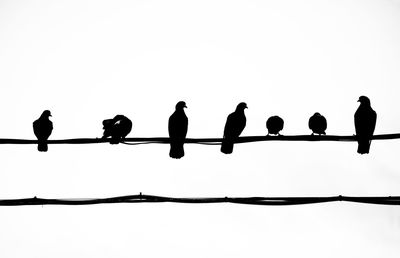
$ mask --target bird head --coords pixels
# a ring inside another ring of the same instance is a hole
[[[238,104],[236,110],[243,110],[247,108],[248,108],[246,103],[244,102],[242,102]]]
[[[176,110],[183,110],[183,108],[187,108],[186,103],[183,101],[179,101],[176,105]]]
[[[105,129],[109,127],[110,127],[110,124],[111,126],[114,120],[112,119],[105,119],[107,120],[103,120],[102,125],[103,123],[103,129]]]
[[[49,110],[45,110],[45,112],[44,110],[41,116],[41,117],[46,118],[48,118],[52,116],[50,111]]]
[[[370,101],[368,97],[364,96],[360,96],[358,100],[358,103],[359,101],[361,105],[366,105],[370,106]]]

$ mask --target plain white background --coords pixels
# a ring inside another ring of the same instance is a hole
[[[265,120],[272,115],[279,115],[285,119],[283,134],[309,134],[308,119],[314,112],[321,112],[328,120],[327,134],[350,135],[354,133],[353,115],[358,106],[357,100],[360,95],[368,95],[379,116],[375,133],[399,133],[400,2],[387,0],[349,1],[221,1],[154,1],[0,1],[0,40],[1,138],[34,139],[32,123],[44,109],[51,109],[54,129],[51,139],[102,136],[102,119],[124,114],[133,120],[132,137],[167,136],[167,121],[177,101],[185,100],[188,106],[189,128],[188,137],[221,137],[226,117],[242,101],[248,102],[247,126],[242,135],[266,135]],[[400,209],[396,207],[338,203],[285,207],[266,207],[225,204],[119,204],[88,206],[0,207],[0,257],[8,257],[336,257],[398,257],[400,234]],[[178,197],[261,196],[400,195],[400,178],[398,160],[399,140],[373,142],[370,155],[358,155],[356,143],[316,142],[268,142],[236,145],[232,156],[220,154],[219,146],[185,145],[186,155],[182,160],[169,159],[167,145],[113,146],[106,144],[84,145],[49,145],[49,153],[39,153],[34,145],[0,145],[0,199],[30,197],[57,198],[106,197],[140,193]]]

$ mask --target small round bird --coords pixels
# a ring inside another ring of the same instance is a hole
[[[283,129],[284,125],[284,121],[281,117],[277,116],[273,116],[269,117],[266,123],[266,126],[268,130],[268,135],[272,134],[275,135],[280,135],[279,131],[280,132]]]
[[[312,131],[312,135],[316,134],[320,135],[324,135],[326,134],[325,131],[327,128],[327,122],[324,116],[317,112],[314,115],[310,117],[308,125],[309,127]]]
[[[51,112],[49,110],[45,110],[38,119],[33,122],[33,127],[34,133],[38,140],[38,151],[43,152],[47,152],[48,148],[47,140],[51,134],[53,129],[53,124],[51,120],[48,118],[51,116]]]
[[[107,119],[103,121],[103,128],[104,130],[102,138],[104,139],[110,137],[111,137],[110,142],[110,144],[117,144],[127,136],[131,131],[132,127],[132,123],[130,119],[123,115],[116,115],[115,117],[111,119]]]

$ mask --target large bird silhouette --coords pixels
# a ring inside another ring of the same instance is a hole
[[[123,115],[117,115],[112,119],[107,119],[103,121],[103,128],[104,130],[102,138],[106,138],[111,137],[110,144],[117,144],[127,136],[130,132],[132,128],[132,123],[130,119]]]
[[[312,116],[310,117],[308,125],[309,125],[309,127],[312,131],[312,135],[316,134],[320,135],[324,135],[326,134],[325,131],[327,128],[327,122],[324,116],[317,112]]]
[[[34,133],[38,140],[38,151],[42,152],[46,152],[48,149],[47,140],[51,134],[53,129],[53,125],[51,120],[48,118],[51,116],[51,112],[49,110],[45,110],[38,119],[33,122],[33,127]]]
[[[234,143],[236,140],[240,135],[244,129],[246,125],[246,117],[244,111],[247,107],[247,103],[242,102],[237,105],[237,106],[235,111],[229,115],[228,115],[225,126],[223,138],[221,146],[221,152],[225,154],[231,154],[233,151]]]
[[[174,113],[170,116],[168,124],[168,128],[170,140],[170,150],[169,155],[171,158],[178,159],[182,158],[184,155],[184,142],[187,134],[188,128],[188,119],[184,111],[184,108],[187,108],[185,101],[179,101],[176,105]]]
[[[369,153],[372,137],[375,129],[377,117],[376,113],[371,107],[370,101],[368,97],[364,96],[360,96],[358,102],[360,102],[360,105],[354,115],[354,120],[356,133],[356,137],[358,142],[358,148],[357,152],[361,154],[365,154]]]

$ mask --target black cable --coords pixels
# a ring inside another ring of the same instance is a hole
[[[345,196],[315,197],[237,197],[195,198],[179,198],[159,196],[145,195],[141,194],[137,195],[122,196],[107,198],[84,198],[62,199],[31,198],[19,199],[4,199],[0,200],[0,206],[11,206],[34,205],[86,205],[116,203],[161,203],[165,202],[172,203],[208,204],[215,203],[227,203],[251,205],[264,205],[275,206],[298,205],[324,203],[341,201],[339,202],[350,202],[381,205],[400,205],[400,196],[376,197],[359,197]]]

